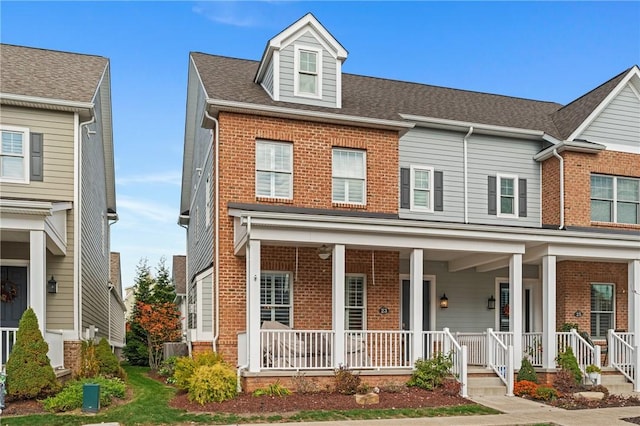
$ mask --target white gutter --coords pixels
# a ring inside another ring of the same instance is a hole
[[[559,229],[563,229],[565,220],[564,215],[565,217],[564,208],[564,162],[563,157],[558,154],[557,149],[553,149],[552,153],[559,161],[559,167],[560,201],[560,224]]]
[[[220,272],[219,263],[220,251],[219,246],[220,242],[219,235],[220,206],[219,181],[219,123],[217,119],[209,114],[205,107],[204,113],[206,117],[214,122],[215,126],[214,139],[215,148],[214,161],[214,176],[215,182],[214,189],[215,195],[214,236],[214,242],[215,246],[214,253],[214,276],[215,290],[214,295],[215,317],[215,329],[213,339],[213,351],[216,352],[220,329],[219,322],[220,315],[219,314],[219,270]]]
[[[25,103],[29,103],[45,105],[58,106],[75,109],[82,109],[93,110],[94,104],[91,102],[81,102],[57,99],[30,96],[7,93],[0,93],[0,97],[4,103],[5,101],[9,101]],[[91,111],[92,115],[93,111]]]
[[[556,154],[566,150],[575,152],[596,153],[606,149],[606,146],[598,143],[579,141],[561,141],[553,146],[549,147],[538,153],[533,158],[535,161],[543,161],[555,155],[553,151],[557,151]]]
[[[463,171],[464,193],[464,223],[469,223],[468,214],[468,160],[467,151],[468,139],[471,135],[473,133],[474,127],[470,125],[468,133],[464,136],[463,141]]]

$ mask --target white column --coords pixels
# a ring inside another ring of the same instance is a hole
[[[523,321],[522,303],[523,297],[522,264],[522,254],[514,254],[510,257],[509,264],[509,287],[510,323],[510,329],[513,334],[514,359],[518,365],[522,357],[522,343]]]
[[[247,335],[249,367],[249,372],[259,372],[261,361],[260,316],[260,293],[261,271],[261,244],[260,240],[250,240],[247,244],[247,266],[246,270],[247,276]]]
[[[30,254],[29,277],[29,304],[36,314],[41,332],[44,336],[46,328],[46,257],[46,237],[44,231],[30,231]]]
[[[344,336],[345,332],[345,246],[337,244],[334,247],[332,257],[332,288],[333,322],[332,326],[335,334],[334,337],[333,358],[334,368],[344,364],[345,338]]]
[[[640,260],[635,260],[629,261],[628,266],[628,331],[635,333],[635,343],[637,344],[640,339]]]
[[[543,353],[542,356],[543,368],[555,368],[556,348],[556,341],[555,337],[556,331],[556,256],[542,256],[542,289],[543,293],[542,308],[543,317],[542,342]]]
[[[423,315],[424,311],[423,302],[423,293],[424,289],[423,282],[423,249],[413,249],[410,255],[410,329],[412,332],[413,347],[412,354],[412,365],[419,358],[424,358],[423,345],[424,341],[422,332],[423,330]]]

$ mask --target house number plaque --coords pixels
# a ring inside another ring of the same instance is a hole
[[[387,307],[383,306],[379,308],[379,313],[385,315],[383,314],[387,314],[389,313],[389,309]]]

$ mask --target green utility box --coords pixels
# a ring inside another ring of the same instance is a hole
[[[88,412],[97,413],[100,407],[100,384],[83,384],[83,399],[82,412]]]

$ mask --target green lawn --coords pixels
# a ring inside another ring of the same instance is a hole
[[[470,405],[450,407],[414,409],[326,411],[306,411],[284,418],[278,415],[246,417],[229,414],[212,415],[206,414],[193,414],[168,407],[168,402],[175,393],[175,390],[147,377],[148,368],[125,366],[128,377],[128,384],[133,390],[133,399],[126,404],[105,409],[96,415],[89,415],[77,412],[70,414],[50,414],[3,418],[0,426],[31,426],[36,424],[56,426],[79,425],[90,423],[117,422],[123,425],[165,425],[191,423],[222,424],[253,423],[262,422],[347,420],[381,418],[422,417],[495,414],[500,413],[484,406]]]

